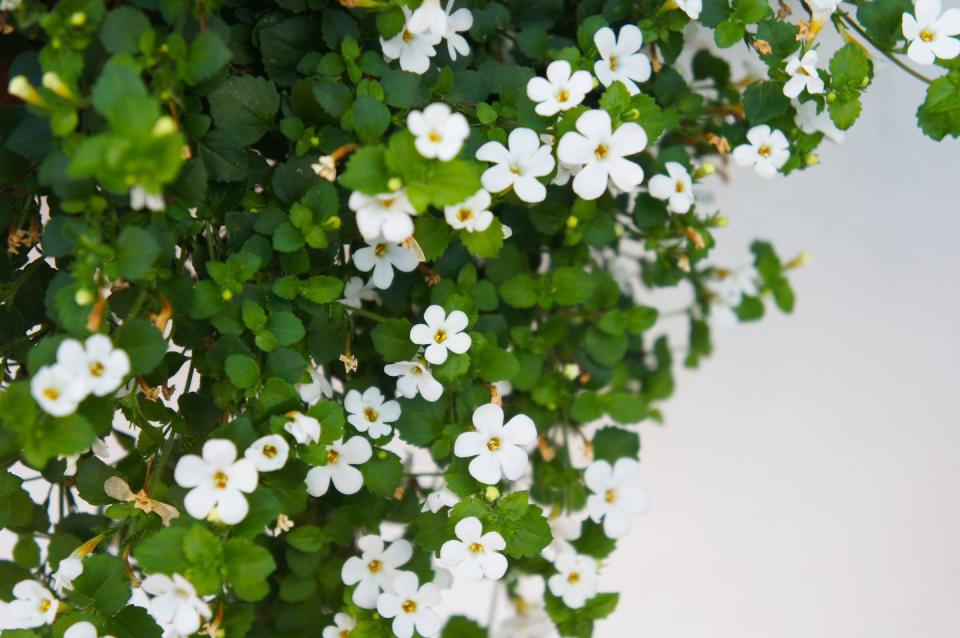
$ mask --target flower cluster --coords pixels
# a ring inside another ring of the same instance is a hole
[[[69,338],[62,341],[56,351],[56,360],[54,364],[41,367],[31,378],[31,393],[42,409],[49,414],[62,417],[74,413],[80,403],[90,395],[103,397],[116,391],[130,372],[130,359],[123,350],[115,348],[109,337],[102,335],[92,335],[83,342]]]

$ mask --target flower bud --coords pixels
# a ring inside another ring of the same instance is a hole
[[[714,174],[716,170],[715,164],[708,161],[703,163],[700,167],[695,170],[693,176],[696,179],[700,179],[707,176]]]
[[[572,229],[577,228],[579,221],[575,216],[572,215],[567,217],[565,224],[567,228]]]
[[[836,92],[832,91],[831,90],[828,94],[827,92],[826,98],[827,102],[831,103],[835,102],[838,96],[837,96]]]
[[[11,79],[8,86],[8,92],[12,95],[19,98],[24,101],[35,106],[43,106],[45,103],[42,97],[30,83],[28,79],[22,74]]]
[[[563,366],[562,374],[569,380],[573,380],[577,378],[580,373],[580,368],[578,364],[572,363],[568,363]]]
[[[497,487],[493,486],[488,486],[484,492],[484,497],[487,501],[492,502],[499,498],[500,493]]]
[[[87,21],[87,14],[81,11],[77,11],[72,14],[69,19],[70,25],[74,27],[81,27],[85,25]]]
[[[625,229],[623,225],[619,222],[615,224],[614,229],[615,236],[619,238],[625,234]]]
[[[156,122],[151,132],[154,137],[161,137],[175,133],[177,130],[176,124],[170,116],[162,116]]]
[[[807,251],[802,251],[802,252],[785,264],[784,265],[784,270],[789,270],[805,266],[811,260],[811,254]]]
[[[42,85],[47,89],[61,97],[68,99],[72,97],[72,93],[69,88],[55,72],[46,72],[42,77]]]
[[[817,165],[819,162],[819,158],[816,154],[811,152],[804,156],[804,161],[805,165],[809,167]]]
[[[224,289],[221,294],[221,296],[224,301],[228,301],[232,300],[233,296],[233,292],[232,291],[228,289]]]
[[[322,223],[322,227],[326,230],[336,230],[340,229],[342,225],[342,221],[340,217],[336,216],[333,216],[328,218]]]
[[[719,216],[714,220],[714,225],[719,228],[726,228],[729,224],[729,218],[726,216]]]
[[[393,177],[388,180],[387,184],[388,188],[392,193],[402,188],[403,184],[402,179],[398,177]]]
[[[82,307],[92,304],[96,297],[92,291],[86,288],[81,288],[76,291],[74,300],[77,305]]]

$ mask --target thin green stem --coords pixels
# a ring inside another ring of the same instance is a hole
[[[362,308],[357,308],[343,304],[348,308],[348,312],[362,316],[376,321],[381,322],[389,320],[389,318],[384,316]]]
[[[839,12],[838,17],[834,21],[839,20],[852,29],[859,35],[872,45],[872,47],[908,74],[927,84],[931,84],[933,80],[915,70],[903,62],[891,52],[878,43],[855,21],[846,13]]]
[[[175,440],[175,434],[171,425],[168,429],[162,448],[161,448],[159,456],[153,466],[149,482],[146,488],[147,494],[151,494],[158,483],[161,475],[169,459]]]

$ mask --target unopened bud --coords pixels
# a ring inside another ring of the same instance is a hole
[[[484,492],[484,497],[487,501],[492,502],[499,498],[500,494],[499,490],[494,486],[488,486]]]
[[[811,152],[804,156],[804,161],[805,165],[809,167],[817,165],[819,162],[819,158],[816,154]]]
[[[342,225],[342,220],[337,216],[333,216],[328,218],[322,223],[322,227],[326,230],[338,230]]]
[[[623,115],[623,119],[630,121],[635,121],[639,119],[640,113],[639,109],[635,108],[629,108]]]
[[[838,97],[836,92],[830,91],[826,96],[827,102],[832,103],[836,101],[837,97]]]
[[[44,101],[42,97],[30,83],[28,79],[22,74],[11,79],[8,86],[8,92],[12,95],[19,98],[25,102],[36,106],[40,106],[44,105]]]
[[[228,289],[224,289],[221,294],[221,296],[224,301],[228,301],[232,300],[233,296],[233,292],[232,291]]]
[[[693,176],[696,179],[700,179],[707,176],[714,174],[716,170],[715,164],[711,162],[707,161],[695,170]]]
[[[96,298],[94,294],[91,290],[84,288],[76,290],[74,300],[77,305],[83,307],[92,304]]]
[[[310,138],[310,144],[315,147],[320,145],[320,138],[315,135]]]
[[[392,193],[402,188],[403,182],[401,178],[397,177],[393,177],[388,180],[387,184],[388,188]]]
[[[565,224],[567,228],[572,229],[576,228],[579,222],[579,220],[574,216],[572,215],[567,217]]]
[[[802,251],[802,252],[785,264],[784,265],[784,270],[790,270],[804,266],[810,262],[811,254],[807,251]]]
[[[726,216],[719,216],[714,220],[714,225],[719,228],[726,228],[729,224],[729,218]]]
[[[168,116],[162,116],[156,122],[151,132],[154,137],[161,137],[175,133],[177,130],[176,124],[172,118]]]
[[[72,97],[72,93],[69,88],[55,72],[46,72],[42,77],[42,85],[47,89],[61,97],[68,99]]]
[[[616,223],[614,227],[614,232],[616,237],[620,238],[625,234],[625,230],[624,226],[620,223]]]
[[[562,374],[569,380],[573,380],[577,378],[580,374],[580,366],[574,363],[569,363],[563,366]]]
[[[87,21],[87,14],[81,11],[77,11],[72,14],[69,19],[69,23],[74,27],[81,27],[85,25]]]

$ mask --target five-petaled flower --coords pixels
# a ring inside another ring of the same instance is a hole
[[[374,289],[375,283],[372,279],[365,283],[361,277],[351,277],[344,287],[343,297],[337,301],[345,306],[352,308],[361,308],[364,301],[370,301],[378,304],[382,302],[379,295]],[[391,280],[392,278],[392,269],[391,271]]]
[[[289,453],[289,445],[284,437],[278,434],[272,434],[257,438],[245,451],[244,456],[254,464],[258,472],[269,472],[281,469],[287,461]]]
[[[417,213],[403,190],[370,196],[358,191],[352,192],[347,204],[356,214],[356,223],[364,239],[370,243],[383,240],[398,243],[411,236],[414,231],[412,217]]]
[[[287,420],[284,425],[284,429],[294,437],[298,444],[318,443],[321,432],[321,427],[319,422],[316,418],[309,416],[297,411],[291,411],[286,414]]]
[[[198,596],[193,584],[176,572],[172,577],[165,574],[150,574],[142,583],[143,590],[152,596],[149,602],[148,610],[157,622],[168,627],[181,636],[188,636],[198,631],[201,625],[201,619],[209,619],[212,614],[209,606]]]
[[[344,407],[348,414],[347,420],[358,432],[365,432],[374,439],[389,435],[392,431],[391,423],[397,420],[401,414],[400,404],[394,400],[387,400],[378,388],[369,386],[362,394],[356,390],[350,390],[344,398]]]
[[[628,24],[621,28],[618,36],[608,27],[601,28],[594,34],[594,41],[601,59],[595,62],[594,72],[598,80],[607,88],[615,81],[623,82],[631,96],[640,92],[636,82],[644,82],[651,77],[651,65],[648,57],[640,52],[643,42],[642,32],[636,25]]]
[[[816,50],[812,49],[802,55],[796,53],[787,58],[785,69],[790,78],[784,85],[783,90],[784,95],[790,98],[797,98],[805,89],[808,94],[819,94],[824,92],[825,84],[817,72],[818,55]]]
[[[481,232],[487,229],[492,222],[494,215],[489,209],[492,200],[490,194],[482,189],[458,204],[444,207],[444,213],[446,221],[452,228],[469,232]]]
[[[680,214],[686,213],[694,203],[694,198],[692,190],[692,179],[686,168],[678,162],[666,162],[665,167],[667,171],[666,175],[660,174],[653,176],[649,181],[648,187],[650,195],[658,199],[667,201],[667,207],[669,211]]]
[[[384,57],[388,60],[399,60],[401,70],[424,75],[429,68],[431,59],[436,53],[435,47],[441,42],[441,35],[426,31],[416,32],[410,28],[412,13],[406,6],[401,6],[406,21],[404,26],[395,36],[388,40],[380,38],[381,47]]]
[[[471,516],[460,520],[454,528],[457,539],[446,541],[441,548],[440,557],[442,562],[449,567],[459,567],[460,572],[469,580],[499,580],[505,573],[509,563],[501,552],[506,546],[503,536],[494,530],[484,533],[481,521],[476,517]]]
[[[352,630],[356,627],[357,623],[356,619],[346,613],[339,612],[334,615],[334,624],[324,628],[322,632],[322,638],[348,638]]]
[[[558,148],[558,157],[561,163],[580,167],[573,181],[573,190],[580,197],[587,200],[597,199],[607,190],[609,182],[623,191],[632,191],[643,181],[644,171],[639,165],[624,158],[640,152],[647,146],[647,136],[642,127],[634,122],[624,122],[613,132],[610,115],[604,110],[590,110],[579,116],[576,123],[576,131],[567,132],[561,139]]]
[[[393,591],[381,593],[377,600],[376,608],[379,614],[385,618],[393,618],[392,629],[397,638],[411,638],[415,630],[425,638],[431,638],[439,632],[442,623],[440,617],[431,609],[440,603],[440,590],[434,583],[427,583],[420,587],[418,577],[412,572],[403,571],[398,573],[393,580]]]
[[[512,481],[519,479],[523,475],[528,463],[528,456],[524,447],[533,444],[537,437],[536,428],[531,418],[519,413],[504,424],[504,414],[501,407],[492,403],[482,405],[475,410],[472,421],[476,431],[463,432],[457,437],[454,447],[454,453],[457,457],[466,458],[474,457],[468,468],[470,474],[480,482],[490,485],[498,483],[502,477]]]
[[[702,10],[702,0],[672,0],[676,5],[679,8],[692,20],[698,19]]]
[[[411,328],[410,339],[415,344],[426,346],[423,357],[430,363],[436,365],[444,364],[448,357],[448,351],[457,354],[462,354],[468,351],[472,341],[470,335],[464,332],[468,324],[468,318],[466,314],[458,309],[447,314],[441,305],[431,305],[424,312],[424,323],[415,325]]]
[[[15,599],[7,605],[7,616],[13,628],[28,629],[52,624],[59,608],[60,602],[51,592],[38,582],[33,580],[22,580],[14,585],[12,592]]]
[[[469,134],[469,124],[462,114],[453,112],[447,104],[440,102],[429,104],[423,111],[411,110],[407,117],[407,127],[415,137],[415,147],[424,158],[436,158],[443,161],[448,161],[456,157]]]
[[[421,512],[427,512],[436,513],[445,507],[452,507],[460,501],[459,497],[446,487],[442,487],[428,494],[421,506]]]
[[[433,402],[439,399],[443,391],[443,387],[433,376],[425,360],[414,360],[387,364],[384,368],[386,374],[393,377],[398,377],[397,384],[397,390],[404,398],[414,398],[419,393],[425,400]]]
[[[341,572],[342,581],[348,586],[356,585],[351,598],[360,608],[371,609],[375,608],[379,594],[392,588],[397,569],[408,562],[412,556],[413,548],[409,541],[400,539],[385,547],[384,540],[378,535],[366,535],[357,540],[357,547],[361,552],[360,556],[354,556],[347,559],[343,565]]]
[[[30,382],[31,392],[41,409],[53,416],[66,416],[76,411],[79,403],[84,397],[86,393],[84,387],[77,383],[75,374],[62,365],[42,366],[31,378]]]
[[[593,78],[588,71],[580,70],[573,72],[570,63],[564,60],[557,60],[550,63],[546,70],[546,79],[539,77],[531,78],[527,85],[527,94],[530,99],[537,103],[535,110],[538,114],[545,116],[552,116],[558,113],[572,108],[580,104],[593,87]]]
[[[58,364],[64,366],[75,375],[77,382],[85,386],[90,393],[96,396],[105,396],[119,388],[130,369],[130,361],[125,351],[114,347],[109,337],[99,334],[87,338],[83,344],[73,339],[68,339],[61,343],[57,351]]]
[[[737,146],[733,151],[733,159],[740,166],[753,166],[757,174],[763,178],[770,178],[777,174],[779,170],[789,158],[790,154],[788,141],[782,132],[771,128],[767,125],[758,125],[750,129],[747,133],[748,143]]]
[[[936,59],[950,60],[960,55],[960,40],[952,36],[960,35],[960,8],[951,8],[941,14],[942,5],[940,0],[916,0],[914,6],[914,14],[903,12],[902,17],[902,33],[909,42],[907,54],[910,59],[918,64],[933,64]]]
[[[548,175],[555,167],[551,146],[541,144],[536,132],[527,128],[516,128],[509,134],[507,147],[497,141],[488,141],[477,150],[476,158],[482,161],[493,162],[493,166],[484,171],[481,177],[481,183],[486,190],[492,193],[500,193],[512,187],[518,198],[527,203],[540,203],[546,198],[546,187],[536,178]]]
[[[352,260],[357,269],[363,272],[372,272],[371,280],[378,289],[388,289],[394,280],[394,269],[403,272],[410,272],[416,269],[419,262],[412,250],[394,242],[389,242],[382,238],[377,238],[368,242],[368,246],[358,249],[353,253]]]
[[[305,479],[308,493],[313,496],[323,496],[328,491],[331,481],[338,492],[348,495],[358,492],[363,484],[363,474],[354,466],[364,464],[372,457],[372,449],[370,444],[364,437],[354,436],[345,441],[341,439],[333,442],[326,448],[327,454],[327,461],[325,465],[313,467],[308,472]]]
[[[253,493],[258,483],[258,474],[254,462],[245,458],[237,460],[237,449],[232,441],[225,439],[210,439],[203,444],[202,457],[190,453],[180,458],[175,468],[174,477],[178,485],[191,489],[184,498],[184,507],[191,516],[198,519],[206,519],[216,507],[216,515],[224,524],[235,525],[246,517],[249,507],[244,493]]]
[[[85,621],[81,621],[73,624],[63,633],[63,638],[113,638],[112,636],[106,635],[99,637],[97,629],[92,623]]]
[[[469,31],[473,25],[473,16],[469,9],[465,8],[454,10],[454,0],[449,0],[445,8],[446,18],[446,29],[443,35],[447,41],[448,51],[451,60],[456,60],[458,53],[465,56],[469,54],[470,50],[468,41],[459,33]]]
[[[593,558],[571,552],[566,552],[559,555],[553,563],[558,573],[551,576],[548,580],[548,586],[551,593],[560,598],[566,606],[572,609],[578,609],[583,607],[587,601],[597,593],[597,564]]]
[[[650,498],[648,493],[636,484],[640,464],[632,458],[622,458],[617,460],[613,466],[605,460],[597,460],[587,468],[584,475],[585,484],[592,493],[587,500],[587,508],[590,518],[598,524],[602,519],[604,533],[607,537],[615,539],[621,538],[629,532],[631,525],[631,516],[645,513],[650,508]]]

